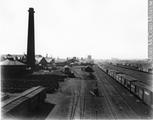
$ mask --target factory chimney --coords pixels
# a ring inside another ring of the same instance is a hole
[[[29,11],[29,15],[28,28],[28,36],[27,51],[27,66],[29,69],[30,67],[32,71],[33,70],[35,66],[35,45],[34,41],[35,43],[34,38],[34,9],[33,8],[29,8],[28,13]]]

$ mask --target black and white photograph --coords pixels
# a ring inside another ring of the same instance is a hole
[[[2,120],[90,120],[153,120],[153,0],[0,0],[0,68],[1,100],[0,104],[1,112],[0,116]]]

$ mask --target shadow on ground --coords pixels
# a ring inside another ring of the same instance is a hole
[[[37,110],[30,112],[30,113],[27,118],[30,119],[38,119],[45,120],[45,119],[55,106],[55,104],[47,103],[49,102],[45,102],[42,104],[38,106],[40,107],[35,109]]]

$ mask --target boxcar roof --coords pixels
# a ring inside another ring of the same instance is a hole
[[[110,69],[112,70],[108,70],[116,73],[122,73],[120,71],[114,70]]]
[[[140,87],[143,88],[144,88],[152,92],[153,92],[153,88],[150,86],[141,81],[136,81],[138,82],[134,82],[135,85]]]
[[[123,77],[124,78],[129,81],[137,81],[137,79],[133,77],[126,74],[118,74],[118,75]]]
[[[9,60],[7,59],[5,60],[1,62],[0,61],[0,65],[5,66],[23,66],[27,65],[23,63],[16,60]]]

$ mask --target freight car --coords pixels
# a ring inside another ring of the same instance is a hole
[[[118,81],[125,87],[131,91],[131,86],[132,82],[134,82],[138,81],[134,78],[128,75],[124,74],[117,74],[117,78],[116,76],[117,79],[116,80]]]
[[[133,94],[136,96],[142,101],[146,104],[153,108],[153,89],[148,85],[147,85],[143,82],[136,79],[135,78],[128,75],[127,75],[115,70],[108,69],[104,67],[101,67],[99,64],[99,68],[105,72],[113,78],[115,79],[113,80],[115,80],[127,89]]]
[[[143,102],[152,107],[153,107],[153,89],[149,86],[145,84],[143,83],[145,82],[139,81],[132,83],[132,87],[133,85],[135,89],[132,89],[136,92],[134,92],[131,90],[134,94],[140,98]]]

